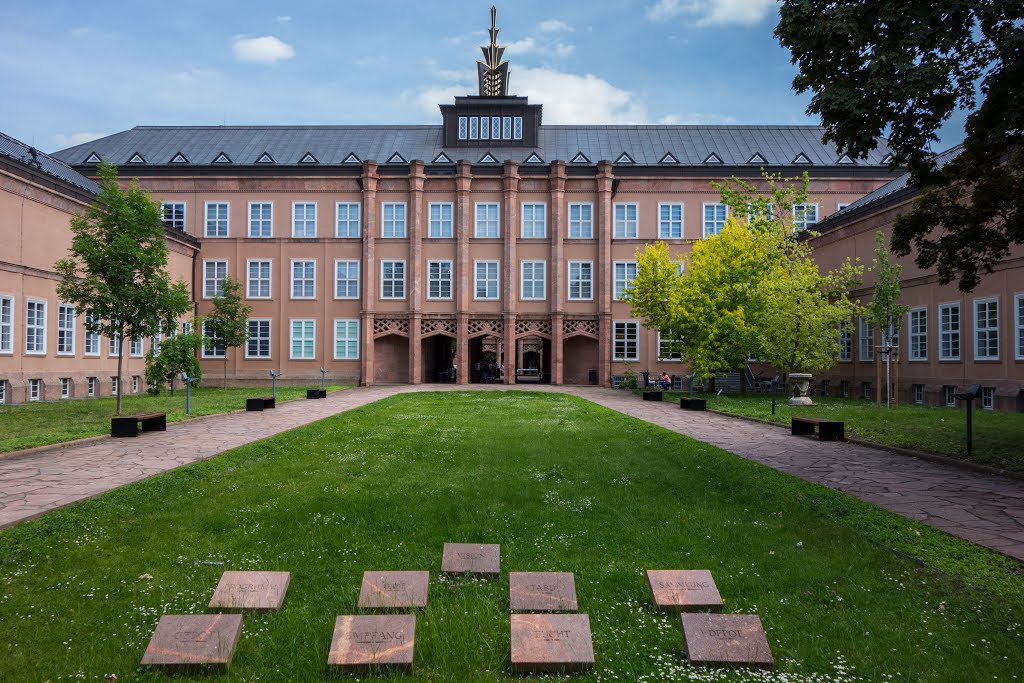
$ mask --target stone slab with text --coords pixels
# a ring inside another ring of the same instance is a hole
[[[500,545],[493,544],[444,543],[442,566],[442,572],[457,574],[467,573],[487,577],[497,577],[500,573]]]
[[[363,576],[358,605],[362,608],[393,608],[426,607],[428,599],[429,571],[365,571]]]
[[[509,572],[510,608],[514,611],[539,612],[557,612],[562,611],[573,612],[578,609],[573,574],[564,572]]]
[[[511,665],[515,672],[538,672],[580,671],[594,668],[594,654],[588,614],[512,614],[511,619]]]
[[[774,663],[766,635],[763,629],[759,616],[746,614],[703,614],[685,613],[680,615],[684,642],[684,650],[690,662],[694,664],[748,666],[758,668],[772,668]]]
[[[685,612],[700,611],[721,611],[723,602],[709,570],[648,570],[646,574],[653,601],[658,609],[664,612],[681,611]]]
[[[229,666],[242,630],[242,614],[221,614],[217,615],[164,615],[160,619],[140,664],[144,666],[182,667],[189,666]]]
[[[281,608],[290,580],[290,572],[239,571],[225,571],[209,604],[209,608],[265,610],[276,610]]]
[[[344,615],[337,618],[328,658],[328,665],[351,671],[366,671],[374,667],[386,667],[411,672],[413,663],[416,615]]]

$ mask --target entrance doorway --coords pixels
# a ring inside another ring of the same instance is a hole
[[[505,360],[503,350],[503,343],[501,338],[493,335],[472,338],[469,343],[470,383],[504,383],[504,368]]]
[[[374,356],[375,360],[374,375],[375,383],[384,384],[393,384],[406,383],[410,382],[409,363],[409,341],[407,337],[391,334],[379,338],[374,341]]]
[[[600,357],[598,340],[590,337],[580,335],[566,338],[563,345],[563,383],[569,385],[583,385],[596,383],[596,375]]]
[[[454,362],[456,355],[456,339],[445,335],[440,334],[422,339],[421,344],[423,374],[420,380],[425,383],[432,383],[436,382],[449,383],[455,382]]]
[[[550,371],[551,353],[550,340],[537,336],[528,336],[517,340],[516,383],[550,383]]]

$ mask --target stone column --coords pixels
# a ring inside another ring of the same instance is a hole
[[[379,179],[377,162],[367,160],[363,165],[363,171],[361,179],[362,189],[362,221],[361,232],[362,238],[361,283],[361,299],[362,309],[360,326],[361,336],[361,346],[360,381],[363,386],[372,386],[375,381],[374,346],[374,327],[376,296],[376,274],[375,239],[378,228],[377,186]]]
[[[421,338],[421,326],[424,276],[423,271],[422,246],[424,219],[424,165],[422,161],[411,161],[408,184],[408,227],[409,249],[408,255],[409,337],[409,383],[421,384],[423,376]]]
[[[550,237],[551,241],[549,270],[550,274],[549,295],[552,324],[552,337],[551,380],[553,384],[562,384],[564,367],[563,352],[563,330],[565,287],[565,264],[563,247],[566,231],[566,220],[564,199],[566,182],[566,172],[564,162],[552,162],[549,178]]]
[[[515,373],[517,362],[515,326],[518,310],[518,298],[517,275],[518,271],[517,242],[520,227],[519,218],[518,187],[519,182],[518,165],[511,160],[504,163],[503,190],[504,263],[502,269],[502,298],[504,305],[505,332],[504,337],[505,373],[504,380],[505,384],[513,384],[516,378]]]
[[[613,228],[612,199],[613,177],[613,165],[606,160],[598,163],[597,187],[598,195],[597,218],[598,258],[596,267],[599,326],[599,349],[598,382],[599,386],[610,386],[612,329],[611,306],[613,279],[613,268],[611,260],[611,243]]]
[[[470,194],[472,179],[470,163],[466,161],[459,161],[456,168],[456,200],[454,210],[455,231],[457,240],[453,279],[453,284],[455,291],[457,319],[457,362],[456,380],[458,384],[468,384],[470,379],[468,324],[470,304],[470,277],[469,238],[471,227],[471,217]]]

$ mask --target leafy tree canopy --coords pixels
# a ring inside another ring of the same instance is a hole
[[[1024,243],[1024,82],[1024,4],[1017,0],[964,0],[841,2],[830,0],[783,0],[775,33],[801,71],[792,84],[798,92],[815,92],[807,112],[820,115],[826,129],[825,138],[855,157],[862,157],[877,146],[877,138],[887,132],[895,166],[907,165],[913,185],[921,191],[910,212],[896,219],[891,242],[894,251],[903,256],[916,249],[916,261],[922,268],[936,268],[942,283],[958,280],[961,291],[971,291],[978,283],[981,275],[1006,256],[1011,245]],[[943,166],[936,163],[931,144],[937,140],[937,129],[958,109],[970,110],[962,152]]]
[[[903,317],[909,311],[909,307],[900,303],[901,295],[901,266],[897,263],[892,262],[883,231],[877,231],[875,235],[875,255],[873,259],[873,269],[875,276],[872,301],[864,308],[867,318],[881,330],[883,344],[893,343],[890,334],[897,339]]]
[[[176,380],[182,372],[191,377],[202,378],[202,369],[197,357],[202,345],[202,335],[194,327],[192,331],[166,338],[161,344],[158,352],[150,351],[146,357],[146,382],[151,388],[152,393],[157,394],[161,391],[165,382],[169,384],[172,396]]]
[[[238,347],[246,343],[248,336],[248,318],[252,310],[250,306],[244,305],[241,294],[242,288],[240,282],[228,276],[221,284],[221,292],[213,300],[213,308],[207,323],[210,340],[215,340],[216,344],[229,348]],[[224,358],[224,386],[227,386],[227,355],[225,351]]]

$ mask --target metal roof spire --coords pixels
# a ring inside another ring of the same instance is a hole
[[[504,97],[508,95],[508,61],[501,61],[505,47],[497,45],[497,36],[500,30],[496,28],[496,7],[492,5],[491,10],[490,45],[481,48],[486,62],[478,61],[479,96],[484,97]]]

